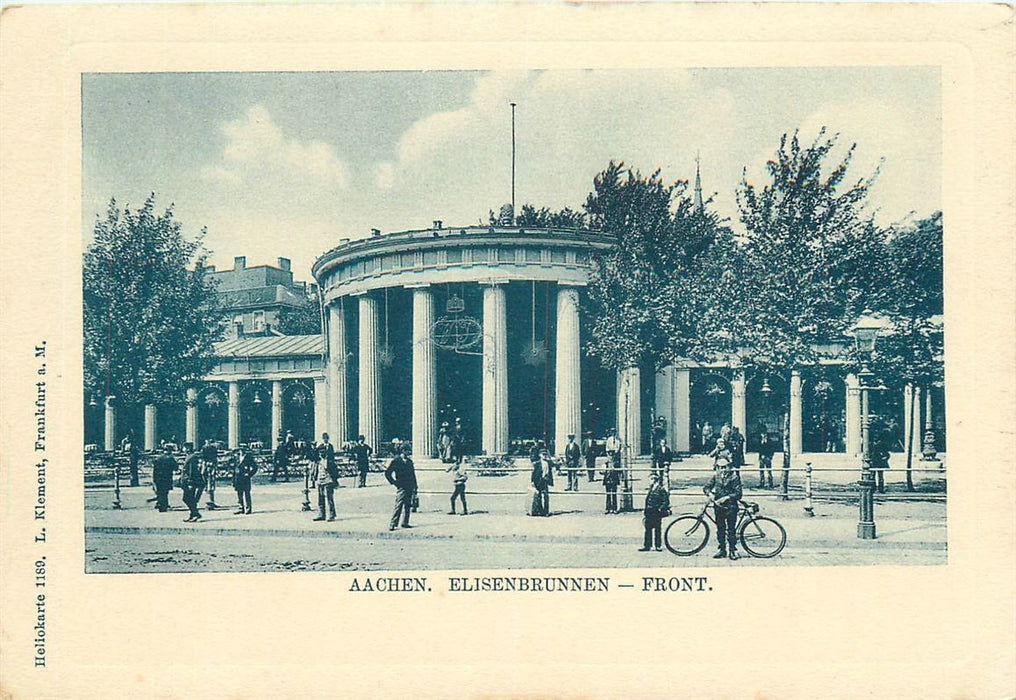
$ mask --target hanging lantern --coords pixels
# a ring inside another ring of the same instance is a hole
[[[262,402],[259,391],[255,391],[254,399],[253,400],[253,404],[257,405],[262,403]]]
[[[548,354],[548,349],[545,340],[537,341],[536,336],[536,283],[534,279],[532,283],[532,289],[531,296],[532,300],[531,323],[531,342],[523,349],[522,356],[523,362],[527,365],[537,367],[546,361]]]
[[[465,307],[464,300],[453,293],[448,299],[446,303],[446,313],[452,314],[464,312]]]
[[[772,392],[771,388],[768,381],[768,378],[764,378],[760,391],[760,392],[764,394],[768,394]]]

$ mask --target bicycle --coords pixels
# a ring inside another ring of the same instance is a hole
[[[782,551],[786,543],[786,532],[783,526],[771,517],[757,516],[759,504],[741,501],[738,508],[738,517],[735,527],[735,531],[744,551],[753,557],[762,558],[773,558]],[[667,549],[678,556],[688,556],[696,554],[707,545],[710,535],[710,520],[715,526],[715,520],[711,511],[713,500],[708,500],[698,515],[688,514],[677,517],[667,525],[664,535],[664,539]]]

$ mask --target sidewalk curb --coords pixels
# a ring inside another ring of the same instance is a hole
[[[637,538],[623,538],[600,536],[581,536],[567,537],[547,535],[517,535],[473,534],[465,535],[394,531],[366,532],[362,531],[315,529],[280,529],[274,528],[252,529],[205,528],[198,525],[188,528],[176,527],[86,526],[85,534],[113,535],[236,536],[275,537],[357,539],[372,539],[401,541],[414,540],[517,542],[529,542],[551,544],[627,544]],[[906,549],[947,551],[947,542],[921,541],[906,542],[879,540],[799,540],[788,538],[788,549],[845,549],[868,550],[875,548],[882,550],[902,550]]]

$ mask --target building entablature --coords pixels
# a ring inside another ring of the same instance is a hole
[[[467,282],[485,283],[518,280],[550,281],[581,286],[588,282],[592,253],[609,250],[612,244],[610,236],[577,229],[529,229],[517,227],[469,227],[449,229],[438,228],[381,235],[340,245],[319,258],[312,271],[325,291],[326,304],[340,297],[388,287]]]

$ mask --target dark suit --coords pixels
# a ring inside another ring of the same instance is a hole
[[[411,459],[403,455],[399,454],[391,461],[384,474],[389,483],[397,488],[397,493],[394,511],[390,521],[389,529],[393,530],[398,526],[401,514],[402,527],[409,527],[409,521],[413,498],[417,488],[417,483],[414,466]]]
[[[195,452],[186,458],[181,479],[181,484],[183,491],[183,501],[188,506],[190,513],[190,518],[201,518],[197,505],[203,490],[204,478],[201,467],[199,453]]]
[[[568,480],[568,490],[577,491],[579,488],[579,481],[578,472],[582,456],[581,449],[577,443],[573,442],[569,442],[566,446],[564,452],[564,457]]]
[[[652,457],[653,469],[653,473],[662,475],[669,473],[669,469],[674,457],[673,451],[666,445],[658,445],[654,448]]]
[[[239,511],[248,514],[252,513],[251,493],[252,477],[256,473],[258,468],[254,457],[251,453],[247,453],[238,462],[234,468],[233,485],[237,495]]]
[[[359,474],[359,487],[365,487],[367,474],[369,469],[369,457],[373,451],[371,447],[365,443],[357,443],[354,444],[350,450],[356,464]]]
[[[714,515],[717,527],[717,537],[720,551],[725,552],[728,546],[731,552],[735,552],[736,538],[736,525],[739,502],[742,496],[742,487],[739,473],[734,469],[726,470],[721,469],[715,472],[713,476],[703,489],[704,493],[711,494],[714,500],[723,501],[714,505]]]
[[[655,482],[647,493],[644,511],[644,543],[643,547],[646,551],[655,543],[656,550],[661,548],[661,542],[662,519],[670,510],[669,492],[661,485]]]
[[[549,503],[549,488],[553,486],[553,471],[551,463],[547,460],[541,459],[533,463],[533,468],[531,478],[532,483],[537,492],[539,509],[534,509],[534,515],[550,516]]]
[[[275,481],[278,477],[280,470],[284,480],[288,481],[289,443],[281,440],[274,454],[274,462],[271,480]]]
[[[612,458],[607,461],[607,468],[604,470],[602,482],[605,488],[606,496],[605,513],[617,513],[618,509],[617,492],[620,481],[620,477],[621,473],[619,467],[615,466]]]
[[[167,511],[169,507],[168,500],[168,494],[172,487],[173,474],[177,469],[177,463],[173,456],[168,453],[163,453],[154,460],[152,477],[156,495],[156,508],[161,512]]]

